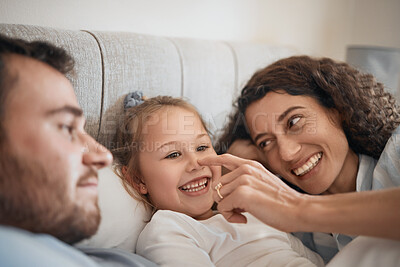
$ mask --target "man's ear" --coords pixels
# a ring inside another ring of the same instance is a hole
[[[129,177],[132,182],[131,184],[134,189],[141,194],[145,195],[146,194],[148,193],[147,188],[145,184],[138,176],[134,174],[130,174]],[[129,175],[127,173],[127,166],[123,166],[122,168],[122,172],[123,176]]]

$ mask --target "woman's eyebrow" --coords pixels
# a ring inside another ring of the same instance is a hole
[[[292,107],[291,107],[284,111],[278,118],[278,122],[281,122],[287,115],[289,113],[294,110],[299,109],[303,109],[306,107],[298,106],[294,106]]]
[[[262,134],[258,134],[254,139],[254,143],[256,144],[258,139],[266,135],[269,135],[266,133],[260,133]]]

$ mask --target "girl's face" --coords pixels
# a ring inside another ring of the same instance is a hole
[[[355,182],[358,166],[358,156],[350,149],[345,135],[340,125],[340,119],[337,111],[329,110],[323,107],[312,98],[307,96],[293,96],[281,91],[267,93],[263,98],[253,103],[247,108],[245,116],[249,127],[251,136],[256,145],[262,150],[269,169],[307,192],[313,194],[346,192],[355,190]]]
[[[143,184],[139,189],[142,194],[149,194],[150,200],[158,209],[166,209],[184,213],[196,219],[205,219],[212,216],[211,208],[213,204],[211,185],[213,179],[219,179],[221,172],[221,167],[208,167],[198,165],[197,159],[216,154],[212,146],[210,138],[203,126],[197,114],[185,109],[177,107],[166,107],[151,116],[143,129],[143,148],[140,152],[139,157],[140,172],[143,178]]]

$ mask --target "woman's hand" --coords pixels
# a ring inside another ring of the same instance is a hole
[[[400,240],[400,187],[382,190],[328,195],[312,195],[302,194],[290,188],[277,177],[264,168],[260,163],[236,157],[228,154],[213,156],[199,160],[199,164],[206,166],[223,166],[232,171],[222,176],[220,180],[213,182],[213,189],[219,183],[223,184],[219,190],[223,198],[221,199],[215,190],[213,197],[218,203],[218,209],[229,222],[246,223],[246,218],[240,213],[249,212],[260,220],[273,227],[286,232],[316,232],[339,233],[350,235],[363,235]]]
[[[206,166],[222,166],[232,171],[222,176],[220,180],[213,182],[212,189],[220,182],[223,186],[218,190],[223,197],[222,200],[215,190],[213,196],[215,201],[218,202],[218,210],[229,222],[240,223],[246,223],[246,218],[240,213],[247,212],[252,214],[260,220],[269,225],[283,231],[297,231],[301,223],[298,215],[300,207],[307,197],[307,195],[303,195],[290,188],[277,177],[271,173],[259,163],[255,161],[243,159],[229,154],[207,157],[203,159],[199,160],[199,164]]]

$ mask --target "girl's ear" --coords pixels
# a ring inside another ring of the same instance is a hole
[[[134,189],[144,195],[146,195],[148,193],[146,185],[144,183],[140,182],[141,183],[134,183],[133,185]]]
[[[141,194],[145,195],[146,194],[148,193],[146,185],[141,180],[140,178],[135,175],[134,174],[135,178],[131,177],[132,182],[131,184],[134,189]],[[123,166],[122,168],[122,172],[123,176],[126,176],[127,174],[127,166]]]

